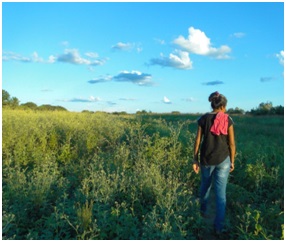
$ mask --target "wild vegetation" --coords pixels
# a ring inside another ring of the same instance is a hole
[[[178,239],[203,239],[211,230],[199,213],[198,193],[200,177],[192,171],[192,155],[197,116],[176,114],[162,115],[133,115],[97,113],[76,113],[60,111],[39,111],[4,108],[2,114],[2,239]],[[237,151],[235,170],[231,174],[227,190],[227,211],[225,239],[284,239],[284,152],[283,148],[284,138],[284,116],[234,116]]]

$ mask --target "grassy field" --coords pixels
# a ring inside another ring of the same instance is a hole
[[[158,239],[202,239],[212,230],[199,213],[198,193],[200,177],[192,171],[192,154],[198,115],[116,115],[100,113],[43,112],[2,110],[2,239]],[[284,116],[251,117],[247,116],[233,116],[237,148],[235,170],[231,174],[227,190],[227,211],[225,239],[284,239]]]

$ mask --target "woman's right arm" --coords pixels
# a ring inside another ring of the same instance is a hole
[[[234,169],[234,165],[236,149],[234,133],[234,130],[233,125],[231,125],[228,130],[229,145],[230,153],[231,167],[230,171],[231,173]]]

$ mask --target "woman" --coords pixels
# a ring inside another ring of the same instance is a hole
[[[207,216],[207,204],[213,180],[216,198],[216,216],[214,222],[214,228],[216,233],[218,234],[222,232],[225,214],[226,204],[226,188],[229,172],[234,171],[235,148],[235,144],[233,122],[231,118],[225,113],[227,103],[227,99],[221,94],[214,92],[209,97],[213,111],[202,116],[198,121],[198,126],[196,139],[194,147],[194,153],[193,168],[197,175],[201,168],[201,179],[200,196],[201,212],[202,216]],[[198,157],[200,149],[200,163]]]

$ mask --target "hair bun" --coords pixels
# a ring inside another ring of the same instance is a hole
[[[211,102],[215,99],[217,99],[220,95],[221,94],[217,91],[213,93],[209,96],[209,102]]]

